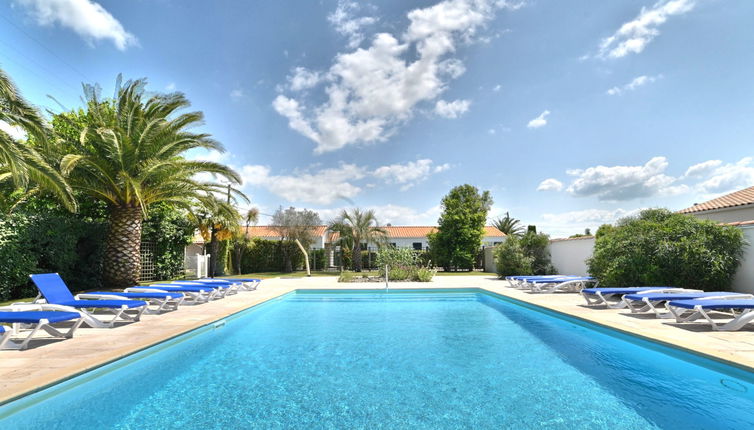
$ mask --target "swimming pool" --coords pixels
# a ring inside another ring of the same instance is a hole
[[[754,425],[754,385],[748,372],[556,315],[532,309],[477,290],[445,292],[297,292],[266,303],[218,324],[212,325],[22,399],[0,407],[0,429],[90,429],[377,428],[421,428],[676,429],[743,429]]]

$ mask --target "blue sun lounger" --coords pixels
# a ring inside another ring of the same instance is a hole
[[[645,292],[623,295],[622,300],[627,308],[633,313],[637,313],[654,312],[658,318],[673,318],[674,316],[667,309],[666,305],[669,301],[678,300],[688,300],[703,299],[707,300],[716,299],[749,299],[754,298],[751,294],[745,294],[733,292],[705,292],[697,290],[677,290],[679,291],[657,292]]]
[[[146,313],[160,313],[171,309],[176,310],[180,304],[182,304],[185,298],[184,294],[180,292],[89,292],[77,294],[77,298],[82,299],[94,299],[101,300],[105,299],[114,300],[131,299],[148,301],[151,305],[157,307],[154,309],[147,309]]]
[[[563,278],[570,278],[576,276],[560,275],[517,275],[513,276],[506,276],[505,278],[508,282],[510,287],[522,289],[528,288],[527,283],[528,280],[546,279]]]
[[[237,294],[240,283],[234,283],[227,281],[218,280],[214,281],[206,281],[192,280],[190,281],[182,280],[180,281],[172,281],[171,284],[177,285],[210,287],[217,290],[216,297],[219,298],[223,298],[227,295]]]
[[[662,286],[646,286],[642,287],[611,287],[589,288],[581,290],[581,294],[585,299],[588,306],[605,305],[610,308],[618,309],[625,308],[626,304],[622,301],[622,297],[627,294],[646,292],[663,292],[684,290],[676,287]]]
[[[754,320],[754,299],[693,299],[689,300],[673,300],[667,303],[667,307],[679,323],[695,321],[703,318],[715,331],[734,331],[742,328]],[[724,323],[714,320],[710,315],[711,312],[722,312],[730,315],[734,318]],[[688,311],[692,311],[690,315],[685,315]]]
[[[130,293],[143,293],[147,292],[158,293],[180,293],[184,294],[184,299],[183,304],[197,304],[207,302],[215,297],[217,293],[216,289],[210,286],[194,286],[178,285],[170,283],[152,284],[148,286],[136,286],[127,288],[123,291]]]
[[[206,282],[210,283],[219,281],[224,282],[228,282],[232,283],[237,284],[237,291],[252,291],[256,289],[261,280],[257,278],[204,278],[196,280],[199,282]]]
[[[135,322],[139,320],[142,314],[147,308],[148,302],[137,300],[77,300],[70,291],[58,273],[49,273],[47,274],[35,274],[30,276],[40,293],[34,303],[41,302],[42,298],[48,304],[47,308],[63,311],[80,312],[85,324],[95,328],[113,327],[118,320]],[[108,321],[101,320],[92,312],[87,311],[87,309],[100,309],[115,315]],[[134,315],[127,314],[129,310],[137,311]]]
[[[41,309],[37,305],[25,305],[12,306],[0,308],[0,323],[9,323],[13,325],[12,328],[0,325],[0,350],[5,349],[11,349],[22,350],[27,348],[29,343],[35,335],[41,330],[55,337],[64,338],[71,338],[78,327],[82,324],[83,320],[79,312],[67,312],[32,310],[30,309]],[[61,322],[70,321],[75,320],[74,325],[64,332],[52,327],[51,324]],[[30,325],[31,329],[26,336],[20,340],[15,340],[11,337],[22,333],[20,329],[21,325]]]

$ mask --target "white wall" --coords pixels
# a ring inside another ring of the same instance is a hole
[[[747,226],[742,228],[745,239],[749,244],[745,249],[742,263],[737,272],[733,282],[733,290],[739,292],[754,293],[754,226]]]
[[[723,223],[737,222],[754,220],[754,207],[748,206],[747,207],[735,208],[730,208],[719,210],[707,211],[696,213],[689,214],[700,219],[707,219],[717,221]]]
[[[557,274],[583,276],[588,275],[585,260],[592,256],[594,245],[594,238],[560,240],[555,240],[550,243],[549,248],[552,263],[557,270]]]

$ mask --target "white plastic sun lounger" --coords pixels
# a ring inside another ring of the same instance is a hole
[[[561,278],[525,280],[530,287],[530,291],[533,293],[545,293],[568,292],[578,292],[585,288],[590,284],[596,287],[598,284],[598,280],[592,277],[561,277]]]
[[[46,303],[46,309],[81,313],[84,323],[91,327],[98,328],[114,327],[117,321],[137,322],[147,307],[148,303],[140,300],[77,300],[57,273],[29,275],[41,294],[34,303]],[[112,318],[107,321],[100,319],[98,314],[89,311],[88,309],[100,309],[113,314]],[[135,311],[133,315],[127,311]]]
[[[187,304],[194,305],[207,302],[215,298],[217,294],[217,290],[210,286],[199,286],[181,285],[169,283],[161,283],[159,284],[152,284],[148,286],[138,286],[130,287],[124,290],[125,292],[144,293],[152,292],[165,293],[181,293],[185,296],[182,304]]]
[[[11,323],[11,327],[0,325],[0,350],[7,349],[23,350],[27,348],[29,343],[40,330],[54,337],[61,338],[71,338],[78,327],[84,322],[79,312],[62,312],[45,310],[44,305],[24,304],[0,307],[0,323]],[[68,330],[63,331],[51,326],[51,324],[73,320],[73,324]],[[30,328],[24,331],[23,328]]]
[[[678,300],[670,301],[667,305],[668,310],[675,316],[677,322],[682,323],[695,321],[703,319],[710,325],[713,330],[720,331],[735,331],[742,328],[754,320],[754,299],[697,299],[695,300]],[[732,319],[725,322],[716,321],[709,313],[724,313],[729,315]],[[689,315],[685,315],[688,310],[693,312]]]
[[[588,306],[594,306],[605,305],[609,308],[618,309],[626,308],[626,304],[622,301],[623,295],[638,293],[661,292],[684,291],[683,289],[677,287],[661,286],[644,286],[642,287],[611,287],[589,288],[584,289],[580,292],[586,301]]]
[[[625,306],[633,313],[644,313],[653,312],[657,318],[674,318],[673,314],[669,312],[666,306],[668,302],[676,300],[686,300],[745,299],[749,299],[754,298],[751,294],[746,294],[731,292],[705,292],[698,290],[690,290],[680,289],[676,291],[658,292],[645,292],[623,295],[622,300]]]
[[[210,279],[205,278],[197,280],[200,282],[211,280],[218,280],[234,282],[239,283],[239,291],[251,291],[255,290],[261,282],[261,279],[257,278],[214,278]]]
[[[153,308],[148,308],[145,313],[156,314],[171,310],[177,310],[179,305],[181,305],[185,299],[185,295],[180,292],[163,292],[151,291],[149,292],[94,292],[80,293],[75,296],[77,300],[84,300],[88,299],[97,300],[114,300],[131,299],[147,301]]]

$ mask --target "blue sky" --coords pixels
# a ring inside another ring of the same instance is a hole
[[[384,224],[435,224],[441,198],[452,186],[468,183],[490,191],[495,201],[492,217],[508,212],[556,237],[581,232],[645,207],[681,208],[754,183],[754,26],[754,2],[745,0],[597,1],[394,0],[367,2],[329,0],[272,2],[198,1],[11,0],[0,5],[0,63],[33,103],[59,112],[60,108],[46,96],[51,94],[67,108],[79,107],[80,82],[99,82],[108,95],[119,72],[127,78],[148,77],[152,91],[182,91],[206,117],[204,128],[227,146],[226,154],[191,154],[232,164],[245,178],[244,189],[263,213],[270,214],[280,205],[317,209],[325,221],[345,206],[373,207]]]

